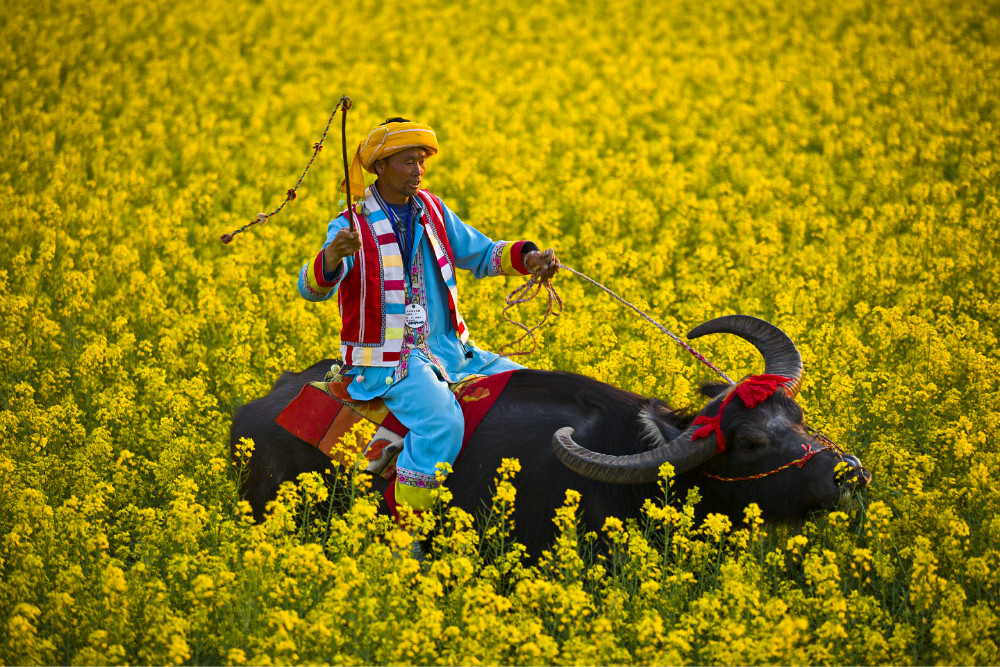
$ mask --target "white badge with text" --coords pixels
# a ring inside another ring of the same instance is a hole
[[[422,305],[415,303],[409,303],[405,309],[405,324],[412,328],[418,328],[424,325],[427,320],[427,313]]]

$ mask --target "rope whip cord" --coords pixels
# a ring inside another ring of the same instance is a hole
[[[329,118],[319,142],[313,145],[313,153],[307,165],[293,188],[287,190],[286,197],[278,207],[270,213],[259,213],[254,220],[230,233],[224,234],[219,239],[225,244],[229,244],[235,236],[258,224],[264,224],[271,218],[277,215],[287,203],[296,199],[297,191],[321,150],[337,111],[342,109],[343,116],[342,125],[342,139],[344,155],[345,171],[347,171],[346,140],[346,119],[347,111],[352,107],[352,100],[345,95],[338,102]],[[354,221],[350,213],[348,218],[353,231]],[[350,203],[350,191],[348,186],[347,199]],[[349,173],[346,178],[349,187]]]

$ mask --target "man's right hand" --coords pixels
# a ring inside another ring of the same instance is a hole
[[[327,271],[333,271],[340,263],[344,258],[354,255],[361,247],[361,240],[359,231],[353,231],[345,227],[339,231],[331,243],[324,248],[324,266]]]

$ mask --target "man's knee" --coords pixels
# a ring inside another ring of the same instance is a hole
[[[440,426],[440,430],[449,433],[462,433],[464,430],[464,417],[460,407],[456,401],[451,404],[438,411],[434,416]]]

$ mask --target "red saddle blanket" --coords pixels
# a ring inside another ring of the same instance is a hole
[[[395,477],[394,455],[390,461],[383,449],[395,442],[401,445],[402,438],[408,431],[386,407],[382,400],[360,401],[351,398],[347,392],[349,381],[338,377],[331,381],[308,383],[275,419],[276,423],[338,462],[346,464],[352,463],[364,446],[370,469],[391,480]],[[466,445],[478,426],[506,385],[513,371],[506,371],[490,376],[472,376],[450,386],[460,405],[465,419],[465,426],[462,448]],[[357,448],[347,453],[333,447],[356,423],[363,419],[380,426],[375,437],[365,448],[365,443],[357,443]]]

